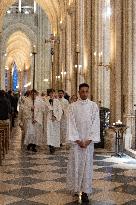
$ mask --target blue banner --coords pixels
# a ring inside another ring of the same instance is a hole
[[[16,91],[17,91],[18,81],[18,70],[16,65],[14,62],[13,69],[13,79],[12,77],[13,81],[13,90]]]

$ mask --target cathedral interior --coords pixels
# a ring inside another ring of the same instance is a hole
[[[101,142],[95,146],[94,160],[93,191],[89,205],[136,205],[136,0],[0,0],[0,90],[13,90],[17,93],[24,94],[27,90],[35,88],[39,93],[46,92],[51,88],[56,90],[63,89],[69,96],[78,95],[78,88],[81,83],[87,83],[90,88],[89,96],[91,100],[96,102],[100,109],[101,131]],[[83,204],[79,199],[78,203],[66,190],[66,183],[67,165],[69,150],[67,146],[57,150],[54,155],[50,155],[47,149],[42,148],[36,153],[27,153],[23,147],[21,131],[19,127],[16,119],[15,126],[9,133],[9,144],[0,167],[0,205],[74,205]],[[0,156],[3,145],[1,139],[3,126],[0,122]]]

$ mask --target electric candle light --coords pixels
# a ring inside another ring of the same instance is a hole
[[[51,58],[52,60],[53,63],[53,54]]]
[[[96,56],[97,54],[95,50],[94,54],[95,58],[95,65],[97,61]]]
[[[99,55],[99,63],[102,63],[102,52],[100,52]]]
[[[34,45],[33,48],[33,53],[36,53],[36,45]]]
[[[121,125],[122,123],[119,119],[116,123],[117,125]]]
[[[76,47],[76,52],[79,52],[79,44],[77,44]]]

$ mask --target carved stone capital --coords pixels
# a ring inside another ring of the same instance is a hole
[[[67,9],[67,11],[70,16],[74,13],[75,13],[75,7],[74,3],[71,3]]]

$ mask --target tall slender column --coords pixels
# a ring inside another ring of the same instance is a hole
[[[133,15],[133,22],[132,24],[133,28],[133,32],[132,30],[133,34],[132,38],[133,40],[133,105],[136,104],[136,1],[134,0],[133,1],[133,11],[132,9]]]
[[[111,62],[112,66],[111,73],[111,113],[111,121],[113,122],[117,120],[121,119],[122,115],[121,109],[122,99],[121,97],[122,93],[122,74],[121,70],[122,64],[122,41],[123,29],[122,24],[123,26],[122,17],[122,0],[115,0],[117,1],[111,0],[112,17],[111,18]]]
[[[75,26],[76,22],[75,7],[75,3],[72,3],[72,5],[70,9],[69,8],[69,12],[71,16],[71,48],[72,66],[71,77],[70,75],[71,79],[71,95],[76,94],[77,94],[76,76],[75,63],[76,65],[76,30]]]
[[[123,23],[124,27],[123,44],[123,57],[124,55],[123,62],[123,84],[123,88],[124,104],[123,108],[124,112],[123,116],[123,120],[128,127],[125,138],[125,148],[127,149],[129,148],[130,149],[132,145],[132,136],[135,137],[135,120],[133,110],[134,109],[133,102],[133,34],[132,36],[133,30],[133,1],[131,0],[125,0],[127,1],[123,2],[123,11],[124,9],[123,18],[124,22]]]
[[[66,79],[66,90],[71,96],[71,80],[72,64],[72,60],[71,45],[72,45],[71,42],[71,35],[67,35],[67,39],[66,37],[67,43],[66,41],[67,47],[66,45],[67,49],[67,54],[66,58],[67,56],[66,65],[67,70]],[[67,26],[66,30],[67,34],[71,34],[72,30],[71,32],[71,17],[68,13],[67,15],[67,19],[66,23],[67,21]]]

